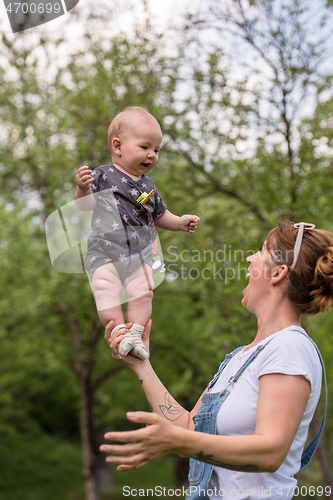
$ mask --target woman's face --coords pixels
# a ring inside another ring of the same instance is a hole
[[[263,308],[269,292],[269,287],[273,265],[271,258],[266,246],[266,242],[264,242],[262,249],[256,253],[250,256],[246,259],[248,264],[249,264],[247,276],[249,279],[249,283],[243,291],[244,298],[243,296],[242,304],[246,309],[255,314],[256,314],[259,308]]]

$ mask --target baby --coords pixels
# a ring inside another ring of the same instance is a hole
[[[76,177],[77,188],[75,194],[76,204],[83,210],[93,210],[91,232],[89,236],[85,265],[91,280],[99,317],[105,327],[112,319],[116,325],[113,331],[121,329],[122,339],[119,345],[119,354],[124,357],[130,352],[144,361],[149,356],[142,341],[143,329],[152,313],[154,251],[152,243],[154,224],[161,229],[193,233],[200,218],[193,215],[176,216],[169,211],[160,196],[153,181],[147,174],[157,163],[162,140],[162,132],[157,120],[145,109],[138,107],[129,107],[117,115],[110,124],[108,132],[108,141],[112,164],[100,166],[93,171],[86,166],[79,168]],[[129,298],[127,308],[126,320],[134,325],[128,330],[124,322],[120,298],[123,285]]]

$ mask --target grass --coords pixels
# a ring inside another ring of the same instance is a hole
[[[84,500],[84,488],[81,470],[81,448],[80,443],[72,443],[59,438],[36,433],[32,434],[17,434],[0,432],[0,500]],[[151,489],[147,496],[154,498],[152,494],[156,486],[169,490],[174,489],[174,457],[168,456],[156,462],[137,471],[125,472],[117,472],[113,466],[111,469],[116,486],[111,490],[101,492],[101,500],[123,500],[127,498],[132,498],[132,494],[126,496],[126,492],[137,490],[137,497],[141,496],[139,490]],[[171,495],[160,494],[159,498],[172,498]],[[178,496],[174,498],[182,498]]]
[[[137,471],[123,472],[119,472],[112,469],[116,485],[112,491],[107,491],[101,492],[101,496],[102,500],[123,500],[127,498],[139,497],[158,498],[174,498],[169,494],[167,494],[168,490],[175,490],[174,477],[174,457],[167,456]],[[178,495],[176,498],[183,498]]]
[[[0,434],[0,500],[83,500],[83,485],[81,471],[81,452],[79,444],[72,444],[63,440],[41,434]]]

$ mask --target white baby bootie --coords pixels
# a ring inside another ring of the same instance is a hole
[[[124,357],[129,353],[134,346],[135,344],[135,340],[127,328],[128,327],[124,324],[119,324],[112,330],[111,335],[116,331],[120,330],[121,329],[125,329],[126,331],[123,338],[118,346],[118,351],[121,356]]]
[[[135,344],[132,350],[131,349],[131,354],[139,358],[144,361],[149,358],[149,354],[144,345],[142,341],[142,337],[144,329],[144,327],[138,324],[134,324],[129,330],[130,333],[135,342]]]

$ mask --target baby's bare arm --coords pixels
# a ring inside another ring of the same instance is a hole
[[[168,210],[166,210],[161,217],[154,220],[155,225],[159,228],[174,231],[182,231],[186,232],[193,233],[197,226],[198,221],[200,220],[198,216],[194,215],[183,215],[180,217],[173,214]]]

